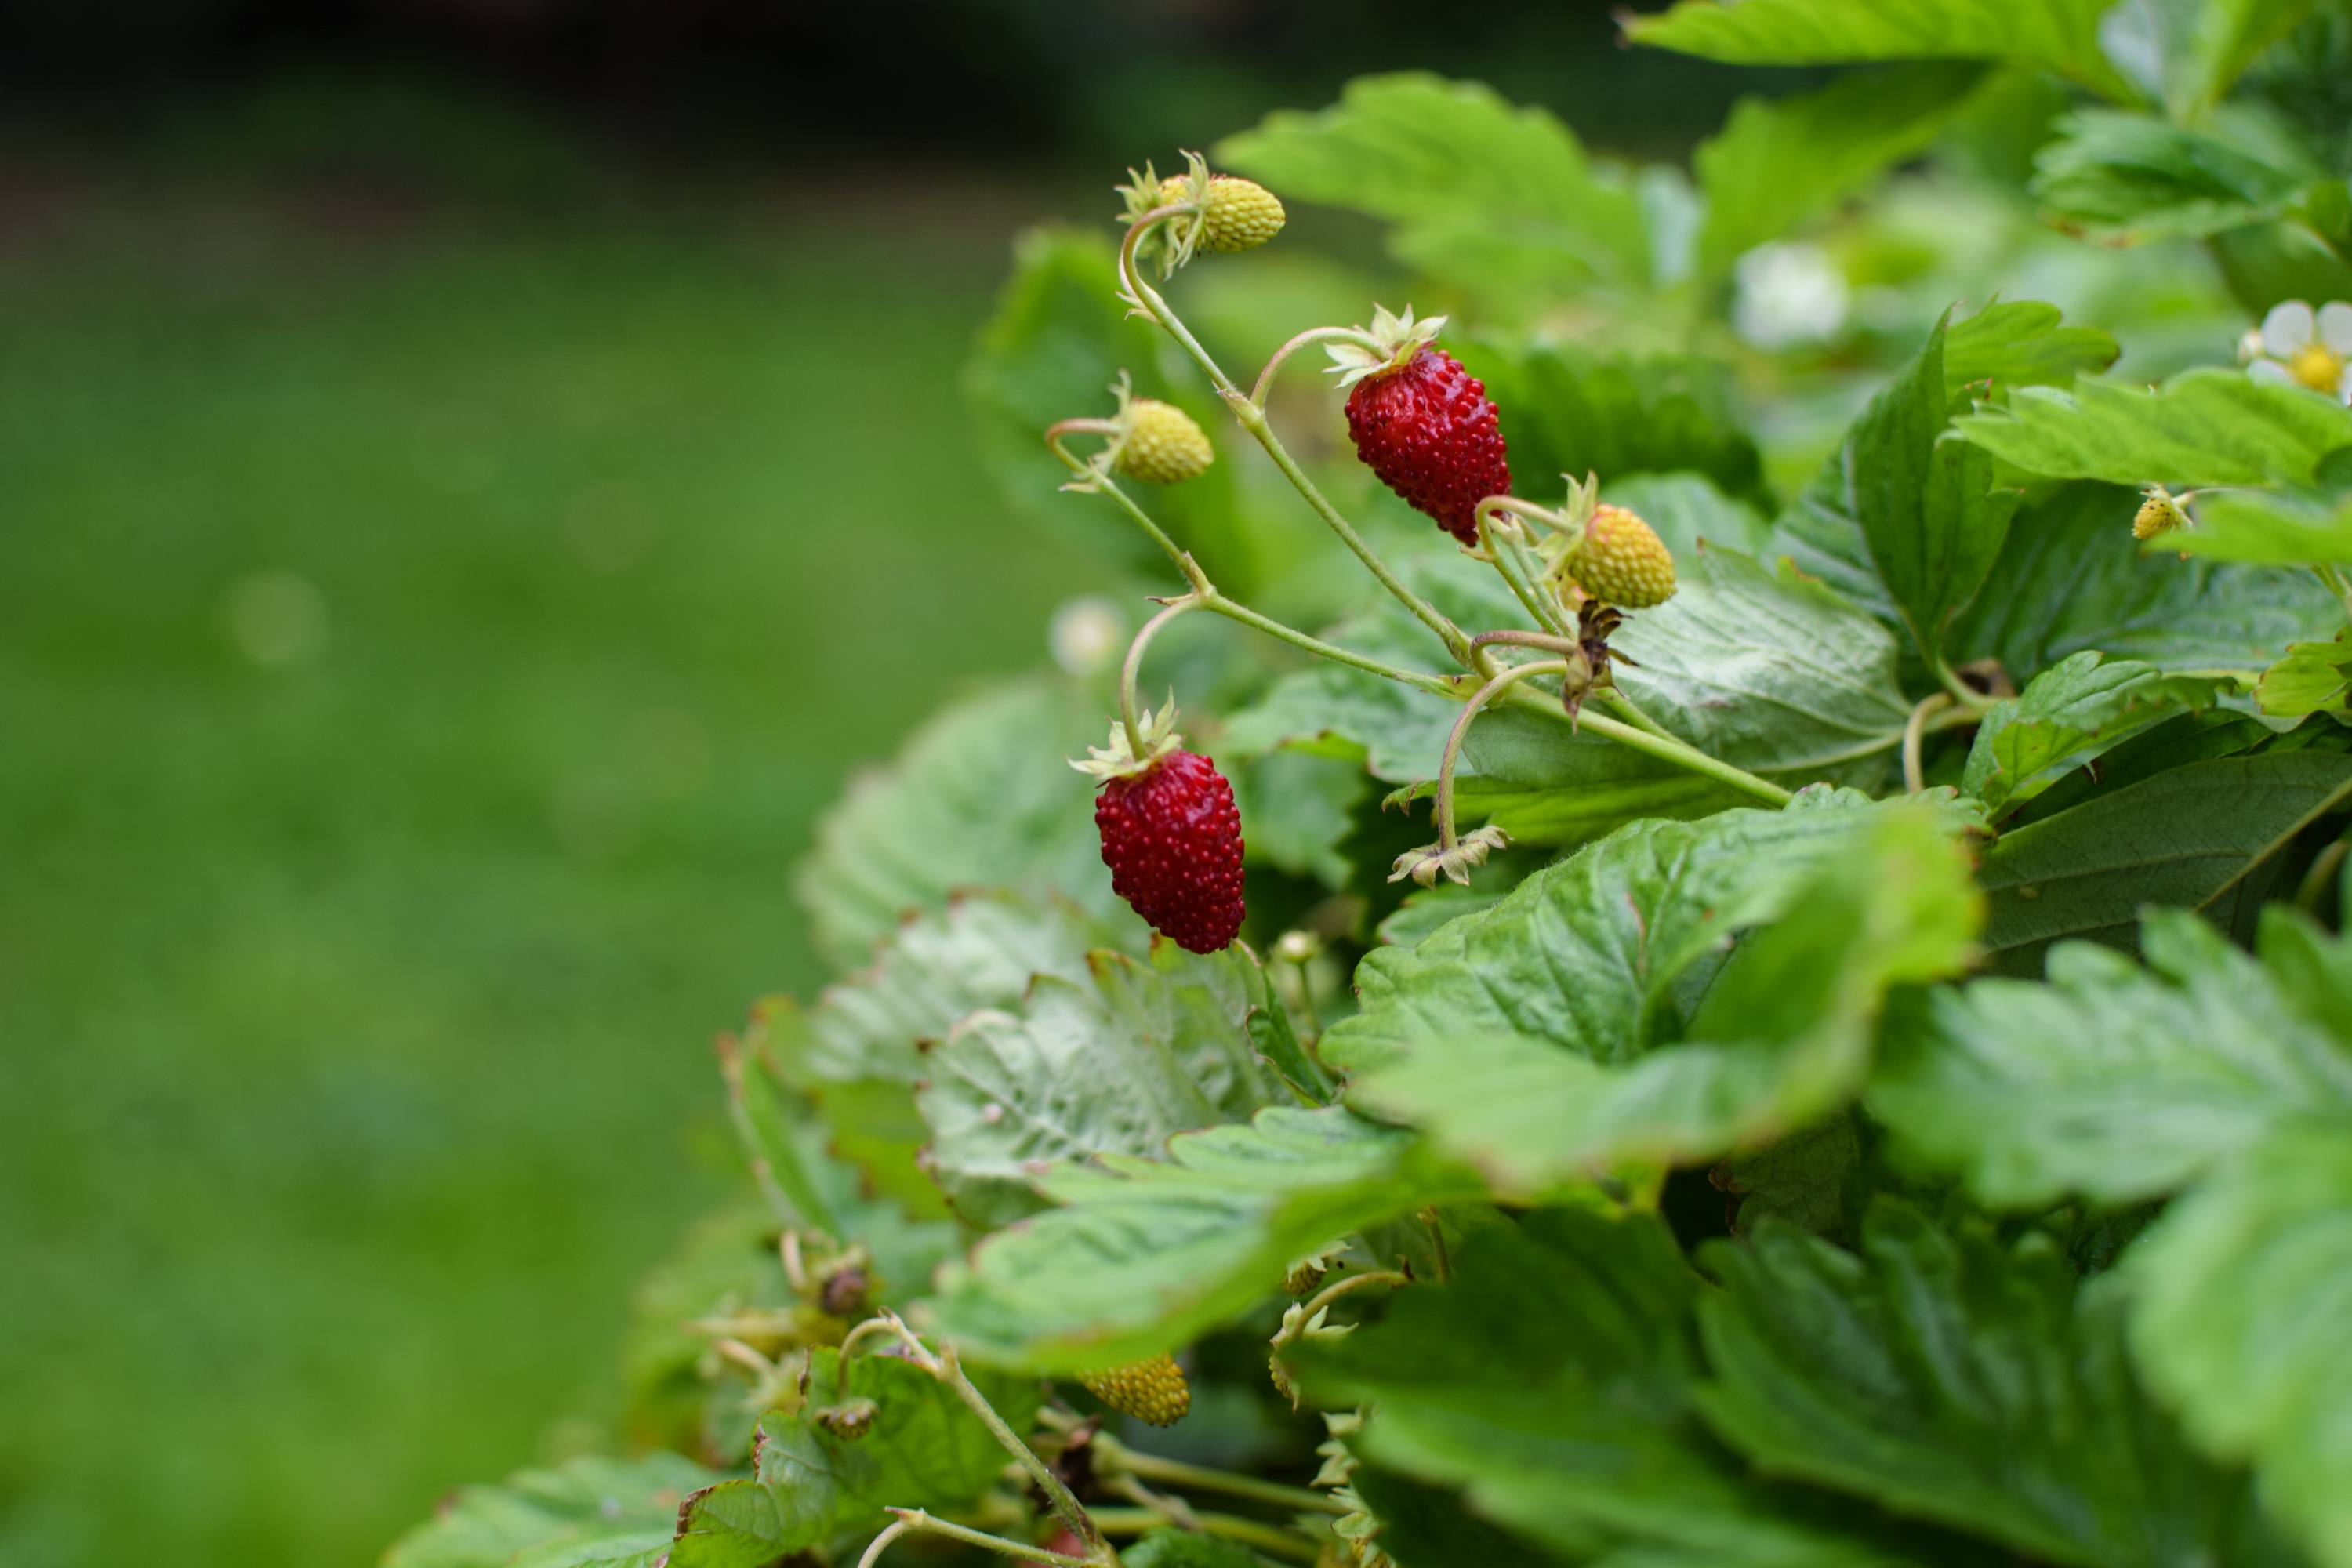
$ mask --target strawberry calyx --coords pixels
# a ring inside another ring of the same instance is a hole
[[[1140,776],[1150,772],[1166,756],[1181,746],[1182,737],[1175,729],[1178,714],[1173,696],[1156,713],[1146,708],[1134,723],[1132,740],[1129,725],[1122,720],[1111,723],[1108,745],[1101,748],[1089,747],[1087,760],[1070,760],[1069,766],[1101,782]]]
[[[1442,314],[1416,321],[1410,304],[1400,316],[1377,304],[1370,327],[1356,329],[1362,341],[1345,341],[1326,344],[1326,351],[1334,363],[1328,370],[1340,378],[1337,384],[1342,389],[1400,371],[1433,342],[1450,318]]]

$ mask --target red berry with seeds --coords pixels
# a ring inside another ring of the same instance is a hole
[[[1414,324],[1410,310],[1400,319],[1381,310],[1368,334],[1379,347],[1342,344],[1330,351],[1350,390],[1346,411],[1357,453],[1385,484],[1467,546],[1478,542],[1475,512],[1480,500],[1509,492],[1511,480],[1496,405],[1486,397],[1484,384],[1449,354],[1430,345],[1443,317]]]
[[[1233,789],[1208,758],[1179,748],[1166,752],[1141,773],[1109,780],[1097,799],[1096,814],[1104,860],[1112,871],[1113,889],[1155,928],[1190,952],[1205,954],[1220,951],[1233,942],[1244,920],[1244,845]]]

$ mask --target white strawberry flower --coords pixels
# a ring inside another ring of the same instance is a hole
[[[2240,344],[2240,355],[2252,379],[2272,384],[2299,385],[2352,404],[2352,375],[2347,375],[2347,362],[2352,362],[2352,303],[2331,301],[2315,310],[2305,301],[2290,300],[2273,308],[2257,329],[2249,331]]]

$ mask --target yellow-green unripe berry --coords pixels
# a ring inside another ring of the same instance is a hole
[[[1268,242],[1279,233],[1287,218],[1280,200],[1264,186],[1235,175],[1217,174],[1211,176],[1202,207],[1197,249],[1213,253],[1232,253],[1250,249]],[[1163,205],[1189,199],[1190,179],[1181,174],[1170,176],[1160,184],[1159,197]]]
[[[1186,1375],[1170,1355],[1163,1353],[1150,1359],[1078,1376],[1080,1384],[1109,1407],[1154,1426],[1170,1426],[1189,1412],[1191,1394]]]
[[[2185,527],[2187,521],[2176,499],[2158,487],[2150,487],[2134,519],[2133,534],[2136,540],[2145,542],[2168,531]]]
[[[1601,504],[1586,526],[1584,538],[1569,563],[1571,574],[1592,599],[1624,609],[1643,609],[1661,605],[1674,595],[1676,587],[1673,556],[1655,531],[1640,516],[1619,505]]]
[[[1117,442],[1112,468],[1123,475],[1151,484],[1172,484],[1196,478],[1214,462],[1214,449],[1206,433],[1181,409],[1159,400],[1138,398],[1129,402],[1122,416],[1125,427]]]

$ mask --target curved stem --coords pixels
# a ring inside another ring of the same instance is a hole
[[[1142,279],[1135,257],[1137,243],[1147,228],[1181,209],[1172,206],[1152,209],[1131,225],[1119,251],[1120,272],[1130,301],[1172,336],[1202,370],[1240,422],[1260,444],[1302,496],[1382,585],[1437,636],[1452,655],[1467,667],[1466,638],[1448,617],[1407,586],[1315,486],[1272,430],[1261,408],[1239,390],[1163,300]]]
[[[1938,691],[1923,700],[1911,711],[1902,733],[1902,763],[1906,793],[1916,794],[1925,788],[1922,757],[1923,740],[1928,720],[1936,714],[1955,705],[1950,694]]]
[[[939,1358],[942,1370],[936,1373],[950,1387],[1038,1485],[1062,1522],[1093,1550],[1103,1546],[1103,1537],[1097,1525],[1062,1480],[1009,1426],[963,1374],[952,1344],[945,1348]]]
[[[902,1536],[911,1532],[919,1527],[905,1519],[899,1519],[877,1534],[859,1560],[858,1568],[874,1568],[887,1547]]]
[[[2352,841],[2340,837],[2323,848],[2311,864],[2300,884],[2294,901],[2296,908],[2306,914],[2316,915],[2321,900],[2325,897],[2328,882],[2339,873],[2347,858],[2347,850],[2352,850]]]
[[[1253,388],[1250,398],[1253,405],[1263,410],[1272,384],[1281,366],[1295,352],[1317,343],[1345,342],[1353,342],[1375,353],[1381,352],[1381,345],[1370,334],[1356,328],[1339,327],[1321,327],[1301,332],[1281,346],[1268,361]]]
[[[1706,753],[1680,741],[1654,735],[1634,726],[1594,712],[1588,708],[1580,716],[1583,729],[1601,734],[1633,749],[1726,784],[1773,807],[1784,805],[1793,797],[1790,791]],[[1547,714],[1564,723],[1570,721],[1558,702],[1538,694],[1517,689],[1506,692],[1504,700],[1515,706]]]
[[[1461,744],[1475,717],[1493,697],[1519,681],[1537,675],[1553,673],[1565,674],[1569,667],[1564,660],[1548,660],[1517,666],[1503,671],[1486,683],[1465,705],[1449,733],[1442,758],[1437,787],[1437,816],[1440,852],[1453,851],[1456,845],[1454,805],[1454,779]]]
[[[1540,587],[1541,573],[1533,568],[1518,527],[1507,530],[1497,526],[1500,517],[1507,514],[1507,497],[1489,497],[1479,503],[1475,515],[1486,556],[1537,624],[1559,636],[1568,636],[1570,628],[1556,600],[1549,601]]]
[[[1996,700],[1968,686],[1939,658],[1930,660],[1939,681],[1955,700],[1974,711],[1980,712],[1990,708]]]
[[[1190,558],[1171,537],[1105,475],[1067,449],[1055,432],[1062,428],[1058,426],[1047,434],[1048,447],[1076,474],[1081,477],[1065,489],[1097,490],[1111,495],[1136,523],[1150,536],[1178,567],[1191,576],[1197,575],[1197,568],[1191,566]]]
[[[1027,1562],[1045,1563],[1095,1564],[1108,1560],[1103,1556],[1076,1557],[995,1536],[934,1517],[924,1510],[891,1509],[898,1521],[877,1537],[860,1562],[860,1568],[870,1568],[878,1558],[879,1551],[900,1534],[919,1531],[934,1534]]]
[[[1305,1302],[1303,1316],[1310,1320],[1315,1313],[1356,1290],[1383,1284],[1400,1289],[1412,1283],[1412,1278],[1400,1270],[1378,1270],[1353,1275],[1329,1285]]]
[[[1119,689],[1120,713],[1131,756],[1139,760],[1145,755],[1145,743],[1137,716],[1137,684],[1140,663],[1150,642],[1167,624],[1202,605],[1197,591],[1175,601],[1144,624],[1131,642],[1122,667]]]

